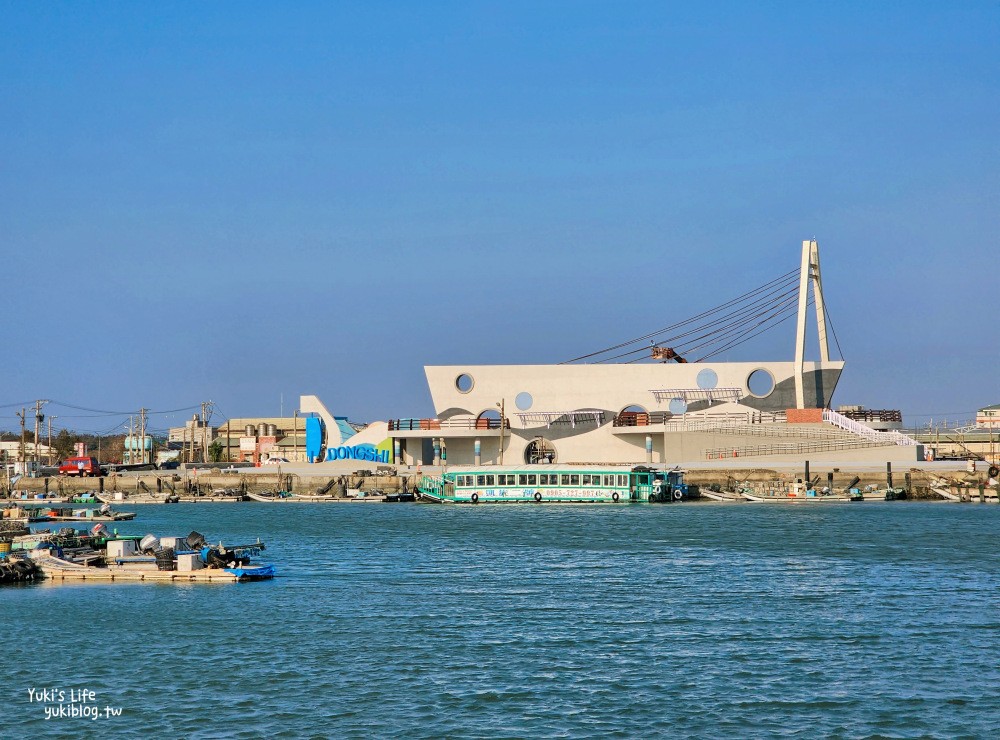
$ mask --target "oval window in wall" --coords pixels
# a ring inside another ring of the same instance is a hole
[[[687,409],[687,404],[685,400],[681,398],[674,398],[670,400],[668,407],[671,414],[678,415],[686,413]]]
[[[457,390],[462,393],[468,393],[474,386],[474,380],[471,375],[464,373],[458,376],[455,383]]]
[[[760,398],[766,397],[774,390],[775,382],[771,373],[765,369],[761,368],[753,371],[748,377],[747,384],[750,393],[754,396]]]
[[[698,373],[696,381],[698,388],[708,390],[715,389],[718,384],[718,377],[715,371],[709,368],[705,368]]]
[[[526,411],[530,409],[533,404],[533,399],[530,393],[526,392],[517,393],[515,400],[515,405],[519,410]]]

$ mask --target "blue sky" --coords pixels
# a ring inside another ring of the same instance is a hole
[[[332,410],[359,420],[430,414],[423,364],[558,362],[696,314],[797,267],[802,239],[820,240],[827,303],[848,364],[834,402],[903,409],[908,421],[962,417],[1000,400],[996,314],[997,236],[1000,231],[1000,7],[999,3],[587,3],[3,3],[0,30],[0,227],[4,244],[7,359],[0,407],[0,426],[15,426],[13,403],[42,397],[97,410],[185,408],[212,399],[221,418],[276,414],[304,393],[318,394]],[[791,359],[793,331],[778,328],[723,359]],[[118,420],[52,407],[60,426],[97,430]],[[180,423],[163,414],[153,424]]]

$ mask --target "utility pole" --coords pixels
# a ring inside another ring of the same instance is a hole
[[[21,463],[22,470],[20,471],[23,475],[25,471],[24,467],[25,457],[25,440],[26,432],[25,428],[26,420],[26,408],[23,407],[21,411],[17,414],[20,418],[21,434],[18,459]]]
[[[299,459],[298,454],[298,437],[297,428],[298,410],[296,409],[293,413],[293,431],[294,449],[293,462],[298,462]]]
[[[44,419],[44,414],[41,413],[41,409],[44,404],[49,402],[46,400],[36,400],[35,417],[34,450],[34,461],[37,468],[40,462],[39,445],[40,426]]]
[[[499,458],[499,464],[503,466],[504,450],[504,441],[506,420],[505,417],[505,398],[496,406],[500,406],[500,435]]]
[[[208,430],[207,426],[210,413],[210,409],[212,402],[201,402],[202,443],[202,462],[207,464]]]
[[[59,418],[50,415],[48,418],[48,446],[47,463],[50,467],[52,464],[52,425],[53,419]]]
[[[139,432],[140,436],[141,462],[144,466],[147,462],[147,457],[145,444],[146,432],[146,417],[147,409],[141,407],[140,412],[140,425]]]

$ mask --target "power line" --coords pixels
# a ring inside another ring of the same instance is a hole
[[[743,302],[763,292],[773,290],[777,285],[781,288],[791,284],[798,270],[793,270],[753,290],[743,294],[722,304],[683,321],[668,326],[636,338],[590,353],[565,361],[559,364],[567,364],[595,357],[640,342],[648,341],[652,338],[695,322]]]
[[[664,344],[671,344],[674,349],[678,349],[705,338],[729,329],[742,323],[748,323],[761,314],[761,310],[766,311],[777,301],[786,301],[788,297],[797,295],[797,287],[779,294],[779,291],[790,286],[785,285],[773,288],[767,293],[756,298],[751,302],[735,311],[730,312],[709,322],[701,324],[679,334],[669,337],[658,337],[657,342]],[[601,363],[636,354],[646,354],[649,350],[649,346],[644,346],[595,361]],[[676,342],[698,332],[702,332],[720,324],[724,326],[678,344]]]

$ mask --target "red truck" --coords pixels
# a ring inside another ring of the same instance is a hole
[[[96,457],[73,457],[65,460],[59,467],[59,475],[88,477],[89,476],[98,477],[103,474]]]

